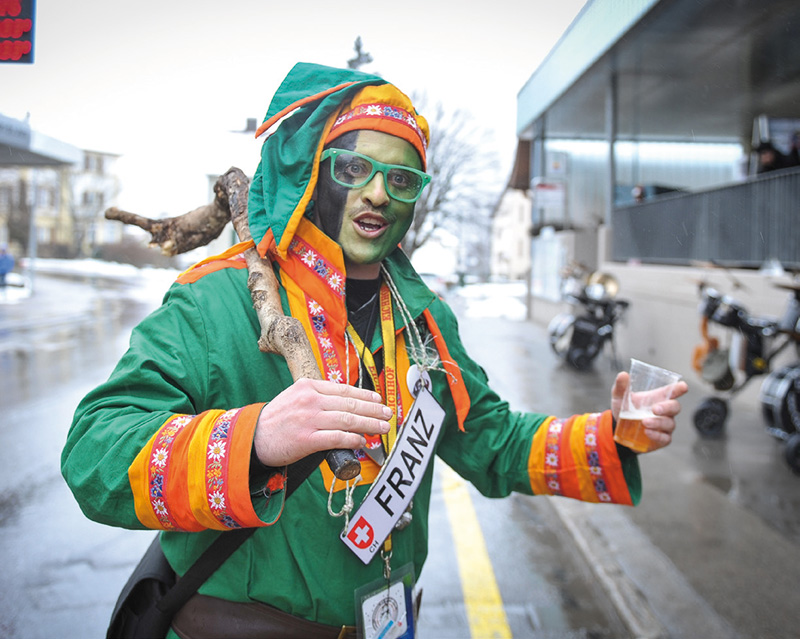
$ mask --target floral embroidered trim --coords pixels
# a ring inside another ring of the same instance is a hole
[[[340,297],[344,297],[344,279],[343,274],[339,271],[328,261],[313,249],[312,247],[299,237],[295,236],[292,240],[289,247],[290,252],[296,255],[309,271],[325,282],[330,289]]]
[[[345,378],[341,364],[328,329],[328,318],[324,306],[306,294],[306,305],[311,327],[321,355],[324,379],[338,383],[342,383]],[[310,274],[323,281],[332,292],[342,299],[345,293],[343,273],[338,270],[309,244],[299,236],[295,236],[289,246],[290,253],[300,259],[299,263],[303,265]]]
[[[242,528],[240,524],[232,517],[228,508],[230,502],[228,493],[227,474],[228,463],[227,456],[230,447],[235,420],[241,409],[227,411],[216,419],[208,439],[206,470],[206,488],[209,507],[216,519],[229,528]]]
[[[545,443],[545,479],[547,486],[550,490],[552,495],[563,495],[559,477],[560,463],[560,437],[565,419],[553,419],[549,425]]]
[[[308,310],[315,339],[319,347],[320,352],[324,369],[323,373],[326,379],[333,382],[340,383],[344,383],[344,376],[340,362],[327,327],[327,316],[322,306],[312,299],[306,296]]]
[[[166,530],[180,530],[170,512],[164,493],[164,489],[168,475],[170,463],[170,452],[177,436],[191,421],[194,416],[184,415],[178,415],[165,424],[158,433],[152,448],[149,467],[149,475],[150,503],[154,513],[162,527]]]
[[[349,112],[342,114],[334,123],[330,130],[331,135],[338,127],[351,120],[358,119],[370,119],[374,118],[392,120],[403,124],[412,130],[419,138],[424,149],[427,149],[427,142],[424,134],[418,125],[416,117],[408,111],[399,107],[383,104],[376,103],[372,104],[366,104],[357,106]]]
[[[611,502],[612,498],[608,490],[608,486],[604,475],[599,452],[598,441],[598,424],[600,415],[598,412],[588,415],[585,429],[584,440],[587,460],[594,489],[600,502]]]

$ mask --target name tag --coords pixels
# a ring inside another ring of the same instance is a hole
[[[427,388],[423,387],[414,401],[393,449],[381,472],[373,484],[341,537],[342,541],[366,564],[370,562],[410,503],[434,454],[434,448],[446,413]]]

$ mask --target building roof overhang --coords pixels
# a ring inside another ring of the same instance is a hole
[[[8,117],[0,113],[0,166],[55,166],[78,163],[82,161],[83,153],[79,148],[32,130],[28,122]]]
[[[533,139],[543,124],[548,138],[607,139],[608,129],[606,105],[611,87],[614,87],[616,139],[654,140],[658,141],[749,142],[755,117],[763,114],[779,118],[800,118],[800,4],[794,0],[703,0],[590,0],[518,94],[517,135],[522,139]]]

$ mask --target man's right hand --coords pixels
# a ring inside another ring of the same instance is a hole
[[[343,384],[318,380],[300,379],[282,392],[263,408],[255,430],[254,443],[257,457],[266,466],[279,467],[295,462],[315,452],[332,449],[358,449],[365,445],[364,435],[384,434],[388,432],[391,409],[384,405],[378,393]]]

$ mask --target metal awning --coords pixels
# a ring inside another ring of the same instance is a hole
[[[79,148],[32,130],[28,122],[8,117],[0,114],[0,167],[7,166],[58,166],[68,164],[75,164],[82,161],[83,153]]]
[[[800,118],[800,3],[795,0],[590,0],[518,96],[518,137],[531,140],[543,125],[546,137],[608,139],[607,102],[611,86],[614,95],[615,139],[670,141],[750,142],[754,119],[762,113],[774,118]]]

